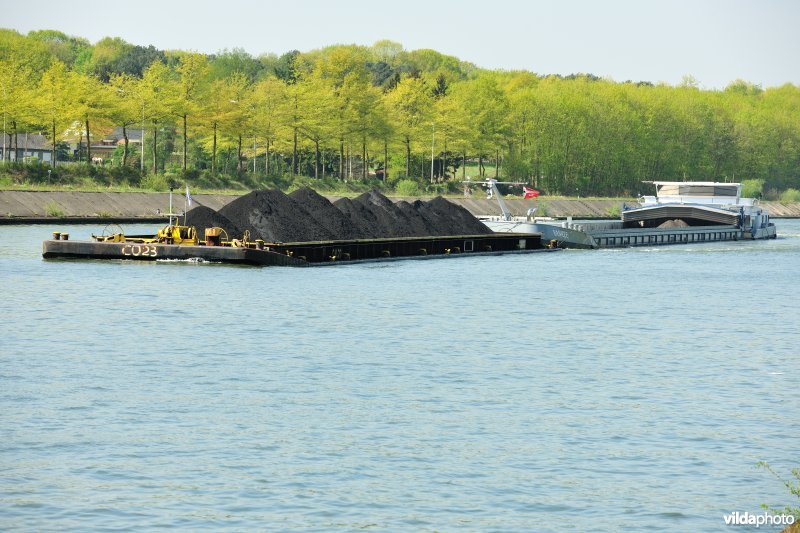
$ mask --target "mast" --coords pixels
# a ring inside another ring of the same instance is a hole
[[[507,221],[511,221],[513,218],[511,213],[508,209],[496,185],[498,181],[494,179],[490,179],[486,181],[488,181],[492,191],[497,200],[501,210],[503,220]]]
[[[492,178],[488,178],[484,181],[476,181],[474,182],[470,180],[462,181],[463,184],[470,185],[483,185],[489,189],[487,199],[496,198],[497,200],[502,214],[501,217],[504,221],[513,221],[513,216],[503,200],[502,196],[497,187],[498,183],[510,185],[524,185],[520,182],[500,182]]]
[[[172,226],[173,224],[172,219],[173,221],[173,186],[170,185],[169,190],[169,225]]]

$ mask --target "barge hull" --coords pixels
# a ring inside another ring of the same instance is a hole
[[[701,226],[678,228],[619,229],[615,230],[587,231],[600,248],[681,244],[775,238],[776,234],[774,225],[760,230],[755,235],[734,225],[727,225],[723,226]]]
[[[540,235],[524,234],[506,234],[502,235],[473,235],[434,237],[404,238],[265,244],[261,248],[240,246],[175,245],[158,243],[73,241],[65,240],[48,240],[43,242],[43,258],[48,259],[80,259],[154,261],[165,260],[201,260],[210,262],[266,266],[304,266],[401,259],[406,258],[426,258],[473,255],[492,255],[538,251],[543,249]]]

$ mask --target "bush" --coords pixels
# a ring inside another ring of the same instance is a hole
[[[396,193],[400,196],[413,197],[421,195],[421,191],[418,183],[415,181],[409,179],[405,179],[398,182],[395,188]]]
[[[117,166],[110,169],[109,173],[113,179],[119,182],[125,182],[132,186],[138,186],[141,180],[141,175],[138,168],[134,168],[129,166]]]
[[[425,189],[426,193],[437,196],[463,192],[463,189],[458,182],[450,181],[450,182],[446,182],[427,185]]]
[[[63,210],[58,204],[51,200],[45,206],[45,210],[46,216],[51,217],[55,217],[60,218],[65,216],[65,212]]]
[[[789,188],[781,193],[780,198],[780,202],[785,204],[796,203],[800,203],[800,191],[793,188]]]
[[[148,174],[141,179],[140,183],[140,187],[144,189],[159,192],[169,191],[169,180],[164,175],[154,174]]]

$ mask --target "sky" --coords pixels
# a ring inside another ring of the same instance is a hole
[[[33,4],[10,2],[3,11],[0,27],[15,29],[23,34],[36,29],[54,29],[89,39],[93,43],[106,36],[120,37],[133,44],[212,53],[225,49],[242,48],[252,54],[307,51],[334,44],[370,45],[383,38],[401,43],[406,50],[430,48],[488,69],[525,70],[541,74],[589,73],[621,82],[629,80],[678,85],[685,76],[692,76],[702,88],[721,89],[738,78],[766,88],[791,83],[800,86],[800,0],[493,0],[473,1],[402,0],[391,2],[356,0],[196,0],[190,1],[140,0],[125,3],[90,0],[66,4],[61,0],[40,0]]]

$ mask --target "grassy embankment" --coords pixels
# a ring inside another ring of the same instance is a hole
[[[423,180],[392,180],[388,183],[378,180],[341,180],[332,178],[316,179],[304,176],[254,177],[247,175],[183,180],[179,177],[148,174],[141,178],[136,172],[116,172],[89,166],[72,164],[57,168],[54,173],[47,173],[48,167],[0,163],[0,190],[106,192],[166,192],[171,184],[178,189],[183,189],[187,182],[193,194],[216,194],[241,195],[255,189],[274,188],[288,193],[302,187],[309,187],[326,195],[354,197],[373,189],[378,189],[387,196],[424,197],[441,195],[447,197],[463,197],[461,174],[445,183],[430,184]],[[467,163],[466,177],[474,181],[480,181],[477,163]],[[517,188],[504,191],[505,197],[512,199],[523,198]],[[625,201],[631,198],[578,197],[583,200],[611,199]],[[568,196],[547,196],[548,199],[576,199]],[[477,198],[480,193],[476,190],[472,190]]]

